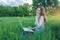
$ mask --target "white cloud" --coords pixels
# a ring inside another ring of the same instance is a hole
[[[0,2],[3,2],[8,5],[23,5],[24,3],[28,3],[29,5],[32,4],[32,0],[0,0]]]
[[[16,2],[16,0],[7,0],[10,2]]]
[[[8,4],[7,1],[8,0],[0,0],[0,2],[4,2],[4,3]]]
[[[59,1],[60,1],[60,0],[57,0]]]
[[[32,0],[25,0],[25,3],[28,3],[29,5],[32,4]]]

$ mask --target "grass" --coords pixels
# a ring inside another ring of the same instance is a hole
[[[60,16],[54,15],[56,16],[47,16],[47,21],[45,23],[45,27],[44,31],[40,34],[39,35],[35,34],[26,35],[24,36],[20,35],[20,33],[22,29],[22,27],[35,26],[34,25],[35,17],[34,16],[30,17],[0,17],[0,40],[56,40],[56,36],[55,38],[56,34],[56,28],[58,28],[59,30],[60,26]],[[60,35],[60,31],[58,35],[57,33],[58,37]],[[23,26],[21,26],[20,22],[21,24],[22,22]]]

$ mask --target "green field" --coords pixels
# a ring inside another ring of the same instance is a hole
[[[28,34],[24,36],[20,35],[20,33],[22,29],[22,27],[34,26],[35,17],[34,16],[30,17],[0,17],[0,40],[56,40],[55,35],[56,37],[56,34],[59,35],[60,35],[60,33],[58,30],[59,33],[57,34],[56,31],[57,33],[57,27],[59,30],[60,26],[60,16],[47,16],[47,21],[45,23],[45,28],[43,32],[39,35],[35,34],[29,34],[28,36]],[[24,26],[21,26],[21,22],[23,25]]]

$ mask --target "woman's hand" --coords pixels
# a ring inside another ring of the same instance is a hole
[[[39,29],[41,27],[39,23],[38,26]]]

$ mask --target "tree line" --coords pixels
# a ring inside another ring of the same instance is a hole
[[[57,7],[58,4],[58,0],[33,0],[33,4],[32,5],[33,6],[32,9],[30,9],[31,5],[28,4],[27,2],[26,4],[23,5],[20,5],[17,7],[15,6],[15,7],[11,7],[11,6],[3,6],[2,5],[0,6],[0,17],[2,17],[2,16],[31,16],[31,15],[35,15],[36,12],[36,9],[35,8],[39,5],[39,6],[44,6],[46,8],[46,11],[48,13],[50,12],[51,13],[51,11],[50,11],[51,9],[53,9],[53,6],[55,11],[55,7]],[[48,12],[47,10],[49,10]],[[47,9],[47,8],[49,8]],[[52,7],[52,8],[51,7]],[[49,10],[50,9],[50,10]],[[54,12],[54,11],[53,12]]]
[[[5,16],[28,16],[30,12],[29,6],[30,7],[28,4],[23,4],[25,5],[19,5],[18,7],[14,6],[16,7],[6,6],[2,6],[1,4],[0,9],[0,17]]]

